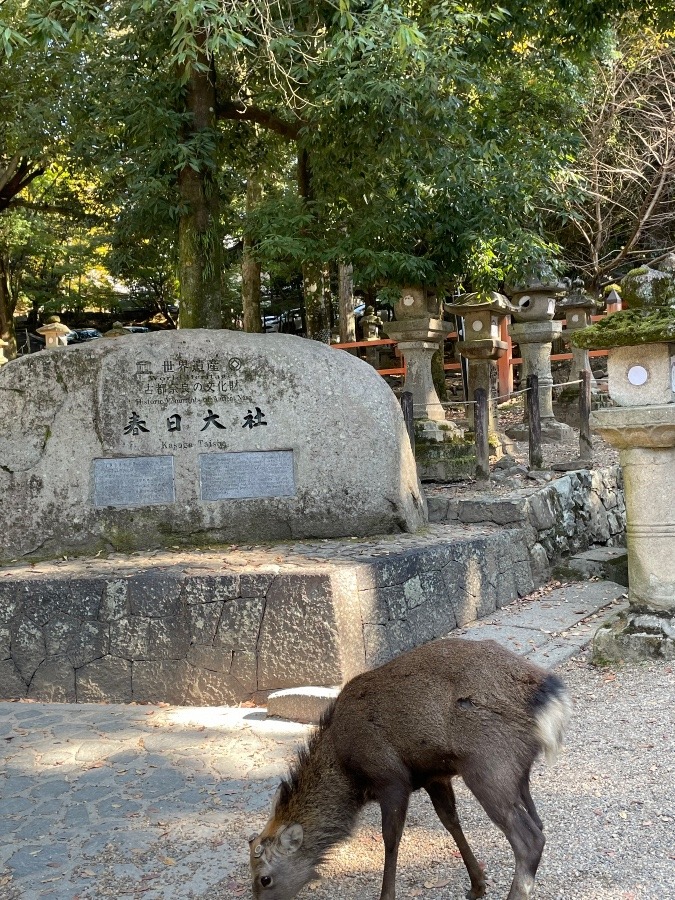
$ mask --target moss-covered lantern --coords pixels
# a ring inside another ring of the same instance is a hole
[[[623,280],[622,301],[629,307],[574,335],[573,342],[587,349],[608,349],[608,389],[615,406],[594,411],[591,422],[593,429],[619,450],[625,485],[629,580],[629,612],[598,631],[594,645],[597,660],[633,659],[648,656],[675,658],[673,626],[675,619],[675,405],[675,266],[670,259],[657,268],[644,266],[629,273]]]

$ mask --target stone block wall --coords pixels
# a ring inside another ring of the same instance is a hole
[[[358,569],[358,591],[366,662],[371,668],[413,647],[447,634],[454,629],[486,616],[532,590],[534,586],[527,546],[520,531],[509,529],[477,537],[472,535],[463,540],[435,544],[424,550],[402,554],[386,561],[375,560]]]
[[[496,497],[492,495],[472,495],[470,499],[451,499],[444,495],[428,498],[430,522],[477,524],[486,522],[521,529],[528,548],[533,577],[537,580],[544,579],[551,567],[568,556],[594,545],[616,546],[625,544],[626,513],[621,469],[618,465],[601,469],[574,471],[545,485],[523,491],[515,491]]]
[[[193,577],[166,576],[150,572],[128,578],[82,578],[67,580],[7,579],[0,584],[0,698],[28,697],[45,701],[162,701],[179,704],[212,705],[236,703],[258,692],[301,683],[340,683],[365,666],[356,596],[345,589],[339,573],[318,570],[307,574],[251,574]]]

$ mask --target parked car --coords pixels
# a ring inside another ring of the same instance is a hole
[[[102,336],[101,332],[94,328],[84,328],[72,330],[66,337],[68,344],[84,342],[103,337]]]

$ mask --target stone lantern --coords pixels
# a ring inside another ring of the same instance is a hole
[[[396,321],[388,324],[387,334],[398,343],[398,348],[404,356],[406,367],[406,376],[403,390],[413,393],[413,418],[431,421],[445,422],[445,414],[433,383],[431,361],[434,353],[442,346],[450,327],[442,318],[441,302],[423,287],[406,288],[401,289],[400,296],[394,307]]]
[[[9,343],[1,338],[0,339],[0,366],[5,365],[8,361],[4,354],[5,348],[9,347]]]
[[[103,337],[108,338],[114,338],[125,337],[129,335],[129,333],[125,328],[121,322],[115,321],[111,329],[103,333]]]
[[[368,305],[365,309],[364,314],[359,321],[363,341],[375,341],[380,340],[383,321],[381,317],[375,313],[375,309],[372,305]],[[370,348],[366,348],[366,359],[368,363],[377,368],[379,364],[379,346]]]
[[[477,388],[485,389],[488,399],[488,435],[495,435],[497,430],[497,390],[498,376],[496,362],[506,351],[508,345],[499,338],[501,322],[511,310],[510,304],[505,296],[494,292],[484,294],[472,293],[461,296],[451,303],[445,303],[445,310],[463,318],[465,323],[464,340],[457,343],[456,347],[459,353],[468,360],[468,400],[472,399]],[[468,411],[469,428],[474,431],[474,406],[469,404]]]
[[[394,307],[396,321],[387,323],[386,331],[389,337],[396,341],[406,363],[406,376],[403,390],[412,393],[415,424],[415,449],[418,474],[422,480],[448,481],[474,472],[475,458],[472,444],[465,441],[461,429],[445,418],[445,412],[435,388],[432,375],[432,358],[434,353],[443,347],[445,338],[451,326],[443,320],[442,302],[432,293],[421,287],[402,288],[400,296]]]
[[[380,338],[380,332],[383,325],[383,321],[380,316],[376,315],[373,305],[370,305],[365,308],[364,316],[360,319],[360,324],[362,331],[364,341],[377,340]]]
[[[675,272],[668,272],[669,280],[663,277],[664,271],[643,267],[625,277],[623,299],[629,308],[616,313],[574,337],[583,347],[608,349],[608,384],[610,396],[616,405],[593,412],[591,423],[594,430],[619,451],[625,486],[629,582],[629,610],[599,630],[595,637],[594,654],[599,662],[650,657],[675,659]]]
[[[63,346],[67,346],[67,341],[66,336],[70,333],[70,329],[65,325],[61,323],[59,316],[53,316],[48,318],[46,324],[36,329],[38,333],[44,335],[47,349]]]
[[[609,315],[621,310],[622,306],[622,301],[619,293],[615,288],[611,288],[607,294],[605,299],[606,307],[606,313]]]
[[[597,302],[585,292],[583,279],[578,278],[572,284],[572,289],[567,296],[557,303],[558,311],[565,312],[565,328],[564,337],[569,340],[572,333],[591,325],[591,317],[597,306]],[[581,371],[591,371],[589,351],[572,343],[571,348],[573,358],[570,373],[570,381],[576,381]],[[575,395],[579,393],[579,385],[571,385],[568,393]],[[591,388],[598,388],[595,380],[591,374]]]
[[[573,433],[570,427],[555,420],[552,405],[553,378],[551,368],[552,341],[562,336],[562,322],[553,321],[557,299],[564,296],[568,284],[557,279],[552,272],[546,271],[522,284],[517,285],[509,290],[514,308],[512,314],[514,321],[509,327],[509,333],[513,341],[518,343],[523,361],[521,382],[523,386],[528,375],[534,374],[538,376],[542,442],[556,442]],[[528,428],[524,425],[507,429],[507,435],[518,440],[526,440]]]

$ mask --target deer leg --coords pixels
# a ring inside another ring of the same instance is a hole
[[[533,821],[535,822],[539,829],[543,831],[543,823],[539,817],[530,793],[529,780],[529,771],[524,774],[524,775],[521,781],[521,798],[527,812]]]
[[[410,792],[408,787],[398,784],[393,784],[385,787],[379,797],[382,817],[382,831],[385,853],[383,879],[380,900],[395,900],[395,880],[399,845],[405,822]]]
[[[508,895],[507,900],[529,900],[532,894],[537,869],[544,849],[545,841],[544,833],[522,804],[521,787],[519,783],[498,782],[477,773],[468,773],[463,775],[466,784],[476,797],[490,818],[503,832],[512,848],[516,861],[514,878]]]
[[[460,824],[456,809],[455,797],[450,778],[433,780],[425,786],[439,819],[452,836],[457,846],[470,877],[471,888],[467,895],[470,900],[475,900],[485,895],[485,877],[467,841]]]

